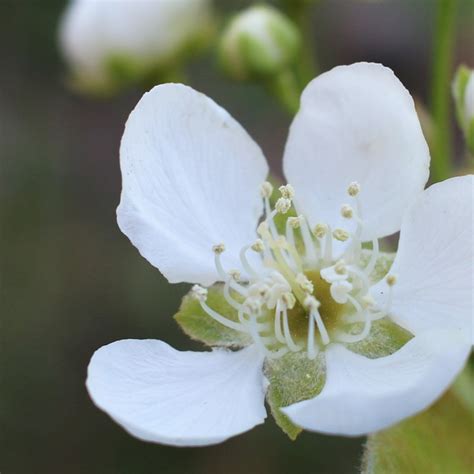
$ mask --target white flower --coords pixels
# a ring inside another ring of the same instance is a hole
[[[116,80],[115,74],[137,76],[145,75],[170,63],[208,29],[211,15],[209,0],[72,0],[61,21],[59,33],[60,46],[66,59],[70,66],[75,82],[81,87],[88,89],[105,90],[109,87],[113,87]]]
[[[264,398],[268,383],[261,370],[264,362],[296,351],[312,359],[324,353],[327,377],[321,394],[281,409],[295,424],[305,429],[340,435],[358,435],[380,430],[427,407],[450,385],[466,361],[472,342],[472,260],[473,176],[453,178],[422,191],[428,176],[429,155],[410,95],[390,70],[378,64],[361,63],[336,68],[310,82],[302,96],[301,108],[290,129],[284,157],[285,175],[293,187],[281,188],[281,199],[291,200],[300,216],[288,218],[284,236],[277,233],[269,198],[271,187],[263,183],[269,170],[260,149],[231,116],[207,97],[181,85],[161,85],[144,95],[127,122],[121,146],[123,189],[118,215],[119,226],[141,253],[172,282],[195,282],[194,294],[208,315],[229,328],[246,333],[254,343],[239,351],[179,352],[160,341],[124,340],[100,348],[89,364],[87,387],[95,403],[135,436],[148,441],[177,445],[205,445],[219,442],[262,423],[265,417]],[[374,319],[389,317],[415,336],[390,356],[371,360],[347,348],[368,336]],[[374,286],[369,279],[378,255],[378,239],[401,230],[399,249],[389,275]],[[205,286],[224,280],[228,302],[239,311],[239,321],[231,321],[208,305]],[[368,264],[361,261],[361,242],[372,241],[373,252]],[[263,202],[265,218],[257,227]],[[358,322],[359,333],[346,328]],[[294,240],[300,234],[304,250]],[[347,241],[333,237],[349,234]]]

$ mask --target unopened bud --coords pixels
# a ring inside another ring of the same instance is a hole
[[[301,37],[298,29],[291,20],[275,8],[267,5],[259,5],[251,7],[236,15],[222,35],[219,50],[220,62],[227,73],[236,80],[246,80],[256,77],[268,77],[287,69],[295,60],[301,44]]]

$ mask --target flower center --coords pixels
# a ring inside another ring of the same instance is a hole
[[[285,217],[292,207],[294,191],[291,185],[281,186],[279,190],[281,195],[272,210],[270,203],[270,197],[273,191],[272,185],[267,182],[260,187],[265,206],[265,217],[257,229],[258,239],[240,250],[240,261],[247,278],[242,278],[239,270],[224,271],[220,256],[225,250],[225,244],[218,244],[213,247],[216,268],[224,283],[224,298],[238,312],[238,323],[211,309],[206,302],[207,290],[197,285],[193,287],[194,294],[207,314],[223,325],[236,330],[246,332],[268,357],[277,358],[289,352],[305,351],[311,360],[331,341],[349,343],[361,341],[370,334],[371,322],[388,314],[390,303],[384,308],[377,308],[370,294],[370,278],[379,255],[378,241],[374,238],[369,262],[361,260],[362,248],[361,236],[363,223],[357,196],[361,187],[355,182],[350,184],[347,191],[354,205],[344,204],[341,208],[341,215],[348,220],[354,219],[357,225],[353,233],[341,228],[332,230],[328,224],[320,223],[311,229],[308,220],[302,215]],[[334,256],[335,241],[346,243],[340,255]],[[386,280],[391,290],[396,281],[395,275],[387,275]],[[256,261],[249,259],[249,251],[258,254]],[[275,220],[277,216],[284,221],[277,224]],[[283,226],[284,232],[278,229]]]

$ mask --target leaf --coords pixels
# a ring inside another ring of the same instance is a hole
[[[369,437],[365,450],[361,474],[398,474],[402,473],[417,474],[473,474],[474,452],[472,445],[474,416],[459,400],[451,391],[447,394],[428,410],[389,429],[373,435]]]
[[[209,346],[240,347],[248,345],[252,342],[248,334],[234,330],[223,325],[211,318],[201,307],[198,301],[189,293],[183,299],[179,310],[174,317],[182,329],[188,336]],[[238,318],[237,312],[225,299],[223,293],[223,284],[216,284],[209,288],[207,302],[208,306],[228,319],[237,322]]]
[[[267,393],[267,401],[270,406],[273,417],[280,428],[294,441],[302,429],[293,424],[286,415],[280,411],[280,407],[285,407],[297,402],[315,397],[322,390],[325,380],[325,361],[324,354],[320,353],[316,359],[310,361],[307,357],[306,352],[299,352],[295,353],[289,353],[278,359],[267,359],[264,371],[267,378],[270,384]]]
[[[374,358],[384,357],[392,354],[398,350],[408,342],[413,336],[410,332],[399,326],[387,317],[373,322],[370,334],[362,341],[355,343],[348,343],[344,345],[352,351],[373,359]],[[356,334],[362,330],[362,324],[353,326],[353,332]]]

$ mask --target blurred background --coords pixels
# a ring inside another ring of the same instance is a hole
[[[119,142],[127,116],[144,91],[136,88],[110,100],[96,100],[75,94],[65,86],[65,68],[57,48],[57,23],[66,4],[63,0],[1,0],[0,5],[0,128],[1,298],[0,473],[5,474],[212,473],[357,473],[364,440],[321,436],[305,432],[293,443],[276,427],[270,416],[266,424],[215,447],[184,449],[148,444],[132,438],[91,403],[84,386],[87,365],[93,352],[102,345],[122,338],[160,338],[179,349],[199,348],[182,334],[172,317],[188,287],[184,285],[169,286],[160,273],[146,262],[116,227],[115,212],[121,188],[118,155]],[[427,100],[436,0],[376,1],[322,0],[315,4],[312,19],[312,38],[321,70],[361,60],[381,62],[393,69],[412,94],[422,100]],[[290,119],[260,87],[229,82],[216,72],[214,56],[211,51],[188,67],[190,85],[214,98],[238,119],[263,148],[277,175]],[[462,62],[474,67],[474,17],[472,0],[461,1],[456,32],[456,65]],[[252,2],[218,0],[222,13],[245,6]]]

